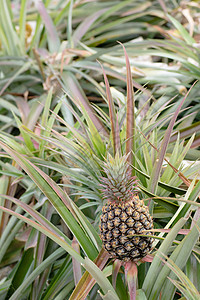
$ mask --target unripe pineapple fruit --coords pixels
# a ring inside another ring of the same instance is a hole
[[[152,232],[145,230],[151,230],[153,227],[153,222],[148,210],[147,206],[144,205],[143,201],[139,199],[137,190],[135,177],[132,177],[130,168],[127,162],[127,156],[121,156],[117,152],[115,158],[109,156],[103,168],[106,176],[102,178],[102,191],[103,197],[107,203],[103,206],[100,224],[101,237],[104,247],[112,257],[126,262],[129,261],[138,261],[149,253],[152,248],[153,238],[147,237],[144,235],[152,235]]]

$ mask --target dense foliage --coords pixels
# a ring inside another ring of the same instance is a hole
[[[199,19],[200,5],[198,1],[154,1],[52,0],[0,0],[0,195],[0,299],[57,299],[133,299],[146,300],[199,299],[200,283],[200,246],[199,242],[200,226],[200,99],[199,79],[200,75],[200,23]],[[103,163],[109,155],[114,156],[117,150],[122,154],[128,154],[133,174],[137,177],[140,197],[148,206],[154,221],[154,240],[152,252],[137,264],[122,265],[118,260],[112,260],[103,248],[99,233],[99,224],[102,207],[104,203],[101,190],[101,179],[104,174]]]

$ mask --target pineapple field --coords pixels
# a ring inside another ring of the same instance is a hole
[[[0,0],[0,300],[84,300],[200,300],[200,74],[200,2],[195,0],[124,0]]]

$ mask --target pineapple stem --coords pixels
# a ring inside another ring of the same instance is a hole
[[[116,288],[116,282],[119,271],[122,264],[123,263],[119,260],[117,258],[114,262],[113,266],[112,279],[112,284],[114,288],[115,290]]]
[[[138,275],[137,267],[136,263],[130,261],[125,264],[125,273],[126,279],[128,286],[129,294],[130,296],[130,300],[136,300],[136,296],[137,278],[137,273]]]

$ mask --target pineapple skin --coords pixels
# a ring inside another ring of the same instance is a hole
[[[100,236],[103,242],[104,247],[111,256],[113,258],[118,259],[125,262],[131,261],[135,262],[143,258],[150,252],[152,248],[152,244],[154,239],[150,237],[146,237],[143,235],[152,235],[152,231],[145,232],[145,230],[151,230],[153,227],[153,222],[152,218],[149,213],[148,208],[144,204],[142,200],[140,200],[137,194],[131,196],[131,200],[127,201],[114,201],[107,199],[107,203],[103,206],[102,210],[102,214],[100,220]]]

